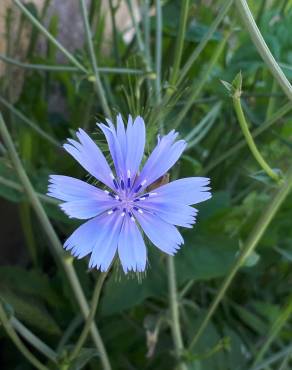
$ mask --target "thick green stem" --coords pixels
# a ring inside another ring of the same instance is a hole
[[[12,326],[23,338],[40,352],[45,355],[48,359],[56,363],[57,363],[57,355],[55,351],[49,347],[46,343],[42,342],[39,338],[28,329],[18,320],[14,317],[10,318],[10,322]]]
[[[182,4],[181,12],[180,17],[178,34],[177,36],[174,55],[174,60],[173,67],[170,79],[170,85],[174,85],[175,84],[177,79],[180,66],[183,49],[187,19],[189,7],[189,0],[183,0],[181,4]]]
[[[40,370],[50,370],[38,360],[26,347],[22,342],[12,326],[10,321],[6,314],[6,313],[0,301],[0,320],[7,334],[13,342],[17,348],[30,363],[36,368]]]
[[[20,0],[12,0],[21,11],[32,23],[34,25],[39,29],[41,33],[51,41],[75,66],[83,72],[87,74],[88,72],[85,67],[81,65],[77,59],[67,50],[63,47],[55,37],[37,20],[22,3]]]
[[[250,132],[241,106],[240,97],[240,93],[241,92],[237,91],[233,94],[233,103],[236,114],[242,131],[248,145],[255,159],[261,167],[266,173],[267,175],[277,182],[279,182],[280,178],[270,167],[266,161],[264,159],[257,148],[257,147]]]
[[[292,100],[292,87],[290,83],[276,61],[269,49],[266,43],[259,30],[250,10],[246,1],[244,0],[235,0],[235,4],[244,23],[246,28],[249,33],[252,40],[255,46],[265,63],[268,67],[275,78],[278,82],[285,93],[290,100]]]
[[[80,0],[80,4],[85,30],[88,45],[89,53],[93,70],[94,71],[95,81],[95,85],[98,96],[100,99],[103,110],[105,114],[108,118],[111,118],[111,115],[109,107],[106,99],[104,90],[101,81],[97,65],[97,62],[94,48],[92,38],[87,11],[87,6],[86,8],[85,0]]]
[[[179,307],[177,293],[176,281],[175,268],[174,261],[172,256],[168,256],[167,259],[168,276],[169,296],[169,300],[171,319],[171,325],[172,335],[176,357],[179,362],[179,370],[187,370],[186,366],[181,360],[184,348],[179,319]]]
[[[256,138],[264,132],[275,123],[277,122],[284,116],[291,111],[292,107],[292,103],[288,102],[276,112],[268,119],[252,132],[253,138]],[[233,155],[239,150],[245,147],[247,144],[246,140],[243,139],[237,143],[232,147],[221,155],[214,159],[203,171],[203,175],[207,174],[213,169],[220,164]]]
[[[68,258],[64,251],[56,233],[55,232],[35,191],[24,169],[17,153],[11,137],[8,131],[4,121],[0,112],[0,133],[11,159],[11,161],[27,195],[28,198],[44,230],[53,249],[53,253],[58,263],[60,263],[65,272],[81,311],[84,317],[87,318],[89,311],[89,307],[76,273],[72,265],[72,257]],[[92,322],[91,329],[92,338],[100,354],[104,370],[110,370],[111,368],[103,343],[96,325]]]
[[[107,275],[107,273],[101,273],[96,283],[92,298],[91,307],[83,329],[70,357],[70,361],[72,361],[77,357],[85,342],[88,336],[89,331],[91,326],[94,319],[98,304],[101,291],[104,282]]]
[[[226,292],[233,280],[233,279],[240,268],[244,263],[247,257],[252,253],[282,204],[290,192],[292,185],[292,168],[290,168],[288,174],[280,188],[276,192],[270,203],[264,210],[262,214],[251,233],[244,246],[241,253],[235,262],[227,276],[225,278],[206,315],[199,327],[198,330],[190,344],[189,349],[193,349],[207,326],[210,320],[224,296],[225,296]]]

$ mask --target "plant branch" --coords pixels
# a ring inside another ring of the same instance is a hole
[[[250,10],[246,1],[244,0],[235,0],[235,4],[243,22],[256,48],[269,69],[289,99],[292,100],[292,87],[289,81],[276,61],[269,49],[262,35],[259,30]]]
[[[66,49],[65,49],[55,37],[37,20],[21,2],[20,0],[12,0],[15,4],[27,18],[31,21],[33,25],[37,27],[41,33],[51,41],[76,67],[86,74],[88,73],[88,72],[84,66],[80,64],[78,60]]]
[[[85,342],[88,336],[89,331],[92,323],[94,319],[98,304],[101,291],[103,285],[106,277],[108,273],[101,273],[96,283],[92,298],[91,306],[90,311],[86,320],[85,324],[78,340],[74,348],[70,357],[70,361],[72,361],[77,357]]]
[[[73,292],[84,317],[87,318],[89,312],[89,308],[83,291],[72,263],[72,258],[67,256],[63,249],[61,244],[39,199],[23,167],[5,123],[0,112],[0,133],[11,159],[11,161],[20,180],[31,204],[48,238],[53,249],[53,253],[57,261],[61,264],[70,283]],[[100,354],[104,370],[110,370],[111,368],[103,343],[96,325],[92,323],[91,328],[91,332],[93,340]]]
[[[174,261],[172,256],[167,256],[168,281],[169,293],[169,300],[171,320],[171,325],[172,335],[174,346],[176,358],[179,363],[179,370],[187,370],[186,366],[181,360],[184,348],[181,331],[179,319],[179,312],[177,292],[176,282],[175,269]]]
[[[6,313],[1,302],[0,303],[0,320],[7,334],[13,342],[17,348],[30,363],[36,368],[40,370],[50,370],[38,360],[26,347],[22,342],[12,326],[10,321],[6,314]]]
[[[111,118],[111,115],[109,107],[106,99],[104,90],[101,81],[97,65],[97,62],[94,48],[92,38],[87,11],[85,0],[79,0],[80,4],[85,30],[87,41],[92,67],[94,72],[95,80],[95,85],[97,93],[101,101],[101,104],[105,115],[109,118]]]
[[[217,308],[232,282],[234,277],[249,255],[253,252],[264,233],[267,229],[280,207],[290,192],[292,185],[292,167],[291,167],[281,187],[277,190],[268,206],[265,208],[245,244],[240,255],[236,260],[227,276],[225,278],[206,315],[199,327],[193,339],[190,344],[189,349],[192,350],[204,331]]]
[[[49,359],[55,363],[57,363],[57,356],[56,352],[51,349],[47,344],[42,341],[34,334],[20,322],[17,318],[13,317],[11,317],[10,322],[13,328],[28,342]]]

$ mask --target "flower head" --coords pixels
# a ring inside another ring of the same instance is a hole
[[[76,135],[79,141],[71,139],[64,146],[65,150],[89,173],[106,186],[105,191],[83,181],[70,177],[58,175],[51,175],[48,195],[63,201],[60,205],[61,209],[70,217],[89,220],[74,231],[64,244],[65,249],[70,251],[75,257],[80,258],[90,254],[89,267],[107,271],[117,251],[125,274],[130,270],[141,272],[146,269],[147,254],[146,247],[142,236],[141,229],[156,247],[170,255],[175,254],[184,241],[176,226],[191,227],[195,223],[197,210],[190,205],[207,200],[211,197],[208,178],[200,177],[183,178],[161,186],[153,190],[148,190],[150,185],[160,178],[176,163],[186,146],[186,142],[182,140],[176,141],[178,133],[173,130],[166,135],[159,138],[156,146],[139,173],[145,145],[145,125],[143,119],[139,116],[133,121],[131,115],[125,128],[121,115],[118,115],[116,128],[109,119],[106,124],[97,124],[105,136],[109,147],[115,170],[111,169],[106,159],[94,141],[80,128]]]

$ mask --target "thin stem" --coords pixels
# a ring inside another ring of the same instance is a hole
[[[8,318],[1,302],[0,303],[0,319],[5,330],[7,334],[13,342],[17,348],[30,363],[36,368],[40,370],[50,370],[44,365],[30,352],[22,342],[12,326],[10,321]]]
[[[0,176],[0,184],[4,184],[3,185],[22,193],[24,192],[24,188],[19,184],[13,181]],[[59,203],[58,201],[54,199],[43,194],[37,193],[36,191],[36,194],[42,202],[49,204],[56,205]]]
[[[277,182],[280,180],[280,177],[272,170],[268,164],[264,159],[257,148],[257,147],[250,132],[241,106],[240,98],[240,94],[241,92],[236,91],[233,95],[233,103],[236,114],[242,131],[248,145],[255,159],[261,167],[266,173],[267,175]]]
[[[114,6],[113,1],[114,0],[109,0],[110,11],[112,27],[114,48],[114,54],[115,56],[116,62],[120,67],[121,63],[121,60],[119,50],[118,33],[117,29],[115,16],[117,8]]]
[[[183,353],[184,348],[181,331],[179,319],[179,310],[177,292],[176,281],[175,268],[174,261],[172,256],[167,257],[168,278],[169,296],[169,300],[171,319],[171,327],[175,353],[176,357],[179,362],[179,370],[187,370],[186,365],[181,361],[181,357]]]
[[[291,356],[292,352],[292,344],[291,344],[288,346],[287,347],[266,359],[261,363],[256,366],[253,370],[260,370],[267,369],[268,367],[281,359],[286,356]]]
[[[274,58],[267,45],[256,24],[253,17],[248,5],[245,0],[235,0],[235,4],[250,36],[254,44],[262,58],[273,75],[280,85],[283,90],[286,94],[290,101],[292,99],[292,87],[282,70]]]
[[[274,322],[270,330],[267,334],[267,338],[263,344],[261,346],[260,350],[258,351],[254,361],[252,367],[253,368],[261,361],[268,350],[270,348],[271,344],[279,333],[285,324],[286,324],[292,313],[292,295],[288,300],[288,302],[285,307],[280,313],[278,317]]]
[[[56,260],[61,264],[70,283],[73,292],[84,317],[87,317],[89,312],[89,308],[83,291],[77,276],[72,264],[72,258],[69,259],[65,253],[60,242],[40,201],[23,167],[16,150],[11,137],[8,131],[2,116],[0,112],[0,133],[11,159],[12,163],[33,208],[36,213],[41,224],[51,244]],[[103,343],[96,325],[92,323],[91,328],[91,332],[93,340],[100,354],[100,356],[104,370],[110,370],[111,368]]]
[[[159,104],[161,100],[161,72],[162,50],[162,19],[161,2],[160,0],[156,0],[156,48],[155,61],[156,81],[155,79],[156,85],[156,96],[158,103]]]
[[[286,104],[276,112],[274,113],[272,117],[261,124],[260,127],[256,128],[252,133],[253,138],[257,137],[264,132],[275,123],[282,117],[288,113],[292,108],[292,103],[290,101]],[[247,144],[246,140],[241,140],[231,148],[225,152],[206,167],[204,171],[203,170],[204,175],[208,173],[221,163],[223,162],[229,157],[234,154],[239,150],[243,148]]]
[[[85,67],[81,65],[77,59],[66,49],[62,46],[58,40],[36,19],[29,11],[21,2],[20,0],[12,0],[21,11],[43,34],[46,37],[68,58],[75,66],[83,72],[87,74],[88,72]]]
[[[222,53],[229,37],[229,32],[220,42],[212,56],[212,57],[207,66],[206,70],[204,70],[200,78],[200,80],[193,85],[192,90],[185,104],[183,109],[178,115],[175,121],[175,128],[178,127],[185,117],[189,110],[193,104],[195,99],[198,97],[210,76],[210,74]]]
[[[42,71],[61,72],[73,72],[80,73],[79,69],[75,67],[71,67],[66,65],[54,65],[36,64],[24,63],[0,53],[0,59],[7,63],[23,68]],[[143,71],[138,69],[126,68],[121,68],[101,67],[97,67],[99,73],[118,74],[135,74],[140,75],[146,73]],[[87,79],[93,79],[90,75]]]
[[[85,5],[85,0],[80,0],[80,4],[85,30],[88,46],[91,62],[95,77],[95,84],[97,93],[101,101],[101,103],[103,110],[105,114],[108,118],[111,118],[111,115],[109,107],[106,99],[104,90],[101,81],[97,65],[97,62],[94,48],[93,44],[92,37],[87,10],[86,3]]]
[[[189,71],[193,64],[195,62],[210,39],[227,13],[232,4],[234,0],[226,0],[221,8],[219,13],[212,24],[211,25],[208,29],[208,32],[204,35],[202,39],[196,48],[190,56],[184,66],[180,72],[179,78],[177,84],[181,82],[185,77]]]
[[[143,13],[144,30],[145,40],[145,52],[146,58],[148,61],[149,65],[151,65],[151,54],[150,35],[150,13],[149,15],[150,1],[148,0],[144,0]]]
[[[22,113],[18,110],[4,98],[0,96],[0,103],[4,105],[10,112],[16,116],[25,123],[40,136],[46,140],[50,143],[59,148],[60,148],[60,143],[54,138],[43,130],[35,123],[29,119]]]
[[[175,46],[174,59],[173,67],[170,79],[170,85],[174,85],[177,79],[180,66],[183,49],[185,34],[187,21],[187,17],[189,8],[189,0],[183,0],[182,3],[181,13],[180,15],[179,28]]]
[[[98,304],[101,291],[104,282],[107,275],[107,273],[101,273],[96,283],[92,298],[91,306],[90,311],[86,320],[85,324],[78,340],[74,348],[70,357],[70,361],[72,361],[77,357],[85,342],[88,336],[88,335],[90,328],[95,316]]]
[[[217,308],[233,280],[236,274],[247,258],[253,251],[276,214],[282,204],[290,192],[292,185],[292,168],[291,166],[286,178],[280,188],[276,192],[268,206],[264,210],[246,242],[241,253],[235,262],[227,276],[225,278],[206,315],[199,327],[193,339],[190,344],[189,349],[192,350],[204,331]]]
[[[47,358],[55,363],[57,363],[57,356],[56,352],[51,349],[47,344],[42,341],[34,334],[20,322],[17,318],[13,317],[11,317],[10,322],[13,328],[29,343],[33,346],[40,352],[46,356]]]

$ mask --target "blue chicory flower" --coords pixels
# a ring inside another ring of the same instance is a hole
[[[174,255],[184,242],[182,237],[176,226],[191,227],[195,223],[197,210],[190,205],[207,200],[211,197],[208,178],[200,177],[183,178],[163,185],[153,190],[149,190],[149,186],[161,177],[176,163],[186,146],[186,142],[182,140],[176,141],[178,133],[173,130],[166,135],[158,138],[158,143],[139,173],[139,168],[143,157],[145,144],[145,125],[143,119],[138,116],[134,121],[130,115],[125,128],[121,115],[117,115],[117,128],[107,119],[108,126],[104,124],[98,124],[106,138],[115,168],[115,176],[101,151],[91,138],[81,129],[75,134],[80,142],[70,139],[64,146],[65,150],[88,172],[107,187],[105,191],[83,181],[71,177],[51,174],[48,195],[63,201],[60,205],[61,209],[70,217],[89,220],[75,230],[64,244],[65,249],[70,251],[75,257],[80,258],[90,254],[89,267],[106,271],[112,263],[117,251],[125,274],[131,270],[141,272],[146,269],[147,254],[146,247],[142,236],[141,229],[156,247],[170,255]]]

